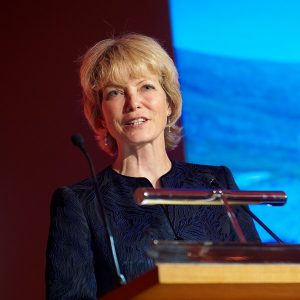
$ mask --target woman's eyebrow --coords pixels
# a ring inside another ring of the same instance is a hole
[[[136,83],[137,85],[145,82],[154,82],[154,80],[150,78],[144,78],[142,79]]]
[[[103,87],[103,91],[104,90],[108,88],[125,88],[121,85],[119,84],[115,84],[111,83],[113,84],[109,84]]]

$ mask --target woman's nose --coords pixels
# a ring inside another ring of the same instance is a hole
[[[126,96],[125,108],[125,112],[131,112],[136,110],[140,108],[141,108],[141,100],[138,94],[134,92],[128,92]]]

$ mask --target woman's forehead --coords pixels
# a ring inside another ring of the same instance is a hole
[[[111,73],[109,77],[108,75],[107,78],[103,78],[101,86],[104,88],[108,86],[115,85],[124,85],[130,82],[133,83],[137,83],[148,80],[156,81],[160,82],[160,78],[159,74],[156,74],[148,69],[144,69],[146,70],[136,70],[136,72],[131,72],[123,70],[123,72],[119,72]]]

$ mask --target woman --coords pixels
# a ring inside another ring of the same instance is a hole
[[[153,260],[147,256],[146,250],[153,240],[170,240],[177,239],[207,241],[232,241],[237,240],[223,207],[210,206],[192,207],[186,206],[182,207],[172,206],[165,208],[158,206],[140,207],[135,204],[133,197],[134,190],[139,187],[198,188],[212,188],[209,178],[214,178],[224,189],[238,189],[229,170],[225,167],[205,166],[172,161],[168,157],[167,150],[173,149],[180,141],[180,128],[175,125],[181,113],[181,95],[179,89],[177,72],[173,62],[163,48],[153,39],[142,35],[130,34],[118,38],[101,41],[91,48],[83,58],[80,75],[82,84],[85,115],[96,135],[98,141],[103,150],[115,156],[113,164],[98,174],[97,179],[101,195],[114,238],[121,271],[125,278],[129,281],[152,268],[154,264]],[[102,220],[98,213],[97,202],[91,180],[87,179],[71,186],[58,189],[54,194],[51,209],[51,221],[47,253],[47,294],[49,299],[94,299],[116,287],[113,263]],[[235,211],[248,241],[257,241],[259,238],[251,220],[238,207]]]

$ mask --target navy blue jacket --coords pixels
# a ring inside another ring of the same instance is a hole
[[[168,206],[166,214],[161,206],[145,206],[141,207],[135,204],[133,197],[134,190],[139,187],[152,187],[151,183],[145,178],[137,178],[120,175],[109,166],[97,175],[101,196],[104,202],[105,209],[114,237],[121,270],[127,281],[131,280],[154,267],[154,261],[146,255],[147,248],[153,240],[172,240],[177,236],[185,240],[210,241],[233,241],[237,240],[223,206]],[[98,205],[91,179],[87,179],[79,183],[56,190],[53,196],[51,206],[51,220],[47,250],[46,282],[47,290],[47,299],[94,299],[115,288],[113,261],[101,218],[99,214]],[[205,166],[173,161],[171,170],[160,178],[162,187],[175,188],[211,188],[211,183],[209,179],[212,175],[224,189],[238,189],[230,172],[226,167]],[[241,208],[236,207],[235,212],[246,237],[248,241],[260,241],[252,221]]]

